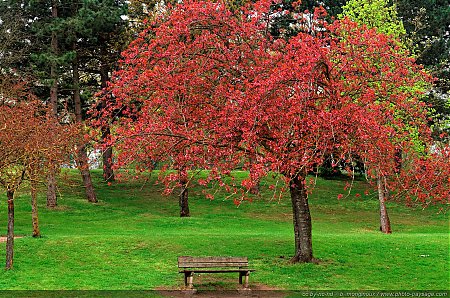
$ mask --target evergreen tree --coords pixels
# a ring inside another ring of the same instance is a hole
[[[83,24],[80,28],[86,29],[78,32],[77,33],[78,39],[77,54],[79,65],[79,70],[84,76],[89,79],[85,81],[86,85],[83,89],[84,98],[82,98],[84,103],[82,111],[82,119],[84,119],[86,114],[86,110],[92,106],[92,102],[88,102],[98,90],[105,88],[110,78],[110,75],[120,57],[120,53],[127,43],[129,39],[127,30],[128,26],[125,16],[127,13],[127,8],[126,1],[104,0],[93,0],[87,1],[79,8],[78,12],[74,17]],[[109,146],[104,148],[102,153],[103,175],[105,180],[110,181],[114,181],[114,173],[112,169],[112,147]],[[109,125],[101,127],[103,142],[108,139],[110,131]],[[98,103],[100,109],[105,105],[105,101]]]
[[[30,34],[26,32],[27,24],[27,19],[24,13],[21,9],[21,1],[0,1],[0,67],[2,78],[2,80],[6,79],[6,74],[11,72],[13,69],[17,76],[26,74],[27,70],[25,68],[27,64],[23,62],[27,59],[27,52],[30,47]]]
[[[402,19],[413,50],[417,58],[417,62],[428,68],[437,79],[429,95],[427,101],[434,107],[433,124],[436,139],[444,132],[450,133],[450,26],[450,6],[447,0],[396,0],[399,15]]]
[[[37,96],[53,107],[54,114],[64,122],[75,122],[83,123],[93,102],[93,95],[106,85],[117,61],[122,48],[127,39],[123,33],[128,24],[122,17],[127,14],[126,1],[116,0],[86,0],[77,2],[66,0],[11,0],[0,2],[0,17],[3,25],[10,21],[17,20],[20,33],[14,36],[26,35],[28,38],[17,38],[18,42],[26,42],[27,47],[10,43],[0,50],[6,53],[15,53],[16,57],[20,56],[14,64],[15,69],[19,66],[37,80],[33,85]],[[80,135],[78,163],[83,176],[89,200],[96,201],[89,175],[87,160],[87,146],[82,135]],[[104,155],[105,165],[112,161],[111,150],[107,150],[108,154]],[[109,171],[105,176],[113,180],[113,174],[109,165]],[[15,48],[23,49],[23,54],[19,55]],[[103,132],[106,138],[109,128],[105,128]],[[6,68],[4,64],[2,59],[2,68]],[[9,16],[13,11],[14,17]],[[3,39],[9,35],[2,35]],[[54,188],[53,194],[57,193]]]

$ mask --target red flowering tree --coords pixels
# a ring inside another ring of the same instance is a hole
[[[385,233],[391,233],[389,217],[385,205],[390,189],[395,197],[407,198],[409,202],[413,198],[424,204],[440,201],[446,193],[448,202],[448,181],[441,180],[440,185],[432,182],[450,167],[447,149],[439,150],[439,154],[430,150],[433,145],[430,129],[427,124],[428,118],[428,111],[425,103],[420,100],[424,91],[430,87],[431,78],[417,65],[394,38],[344,19],[328,27],[332,35],[330,39],[330,59],[333,64],[332,79],[342,98],[352,99],[355,105],[352,126],[346,129],[349,147],[347,154],[358,156],[367,167],[366,171],[369,181],[375,181],[379,196],[380,206],[380,229]],[[428,164],[420,170],[416,166],[424,163]]]
[[[389,125],[380,124],[382,109],[372,102],[374,97],[360,99],[373,105],[371,109],[351,95],[353,85],[344,78],[348,73],[353,73],[351,66],[340,62],[338,53],[347,49],[337,41],[348,37],[348,31],[333,29],[334,39],[325,38],[319,31],[313,36],[301,33],[287,40],[273,39],[269,34],[272,16],[268,13],[270,1],[262,1],[232,12],[222,3],[188,1],[177,6],[159,23],[153,24],[136,39],[125,52],[121,70],[115,73],[109,92],[114,98],[102,119],[107,119],[119,112],[129,117],[121,117],[115,125],[112,142],[119,148],[118,165],[136,162],[145,169],[156,161],[164,161],[167,168],[175,169],[182,173],[194,169],[209,169],[209,177],[203,183],[214,180],[231,192],[245,196],[263,176],[270,172],[282,173],[291,196],[295,239],[295,253],[292,262],[314,262],[311,237],[312,226],[309,209],[306,176],[308,172],[323,161],[325,153],[338,152],[340,157],[352,153],[364,137],[368,137],[372,145],[385,140],[384,135],[389,134]],[[223,177],[242,164],[252,174],[239,185],[229,186],[223,182]],[[361,125],[379,127],[379,134],[371,135],[360,132]],[[177,174],[163,176],[168,181],[180,181]],[[395,74],[397,80],[406,84],[403,71]],[[388,53],[386,44],[370,45]],[[362,31],[355,31],[357,38],[364,38]],[[392,99],[402,101],[406,97],[399,96]],[[385,77],[375,76],[374,81]],[[370,53],[365,59],[370,63]]]

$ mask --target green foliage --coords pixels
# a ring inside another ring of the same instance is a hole
[[[8,58],[8,62],[2,58],[0,68],[13,67],[23,72],[25,77],[34,79],[34,93],[45,102],[49,99],[50,87],[56,79],[60,87],[58,91],[59,110],[68,109],[65,113],[74,111],[72,96],[74,87],[71,76],[73,62],[77,60],[82,79],[80,85],[83,94],[94,94],[100,90],[99,74],[101,67],[105,68],[104,73],[110,73],[118,61],[125,44],[129,42],[129,36],[126,30],[128,22],[121,17],[128,13],[127,1],[121,0],[46,1],[34,0],[11,0],[9,1],[0,1],[0,19],[4,20],[0,26],[0,32],[8,30],[14,33],[10,35],[0,34],[0,56]],[[88,99],[85,95],[82,99],[84,112],[92,105],[92,96]],[[57,16],[52,15],[52,4],[56,4]],[[52,36],[56,42],[56,51],[52,46]],[[15,53],[7,56],[3,53]],[[12,42],[5,42],[6,38]]]
[[[310,198],[312,216],[314,220],[313,235],[316,256],[321,260],[321,264],[288,264],[289,257],[293,254],[291,212],[290,200],[286,195],[280,200],[273,198],[268,186],[275,181],[263,180],[261,198],[254,198],[253,203],[245,202],[238,208],[222,194],[218,193],[213,201],[205,199],[201,188],[191,188],[190,193],[192,218],[180,218],[176,196],[161,196],[162,185],[154,185],[154,176],[147,182],[135,180],[108,185],[102,182],[101,171],[95,171],[93,176],[100,203],[93,205],[85,201],[79,174],[71,170],[62,188],[62,197],[56,210],[46,210],[44,197],[40,197],[40,221],[43,238],[35,239],[31,237],[31,224],[29,198],[24,194],[16,198],[16,233],[25,237],[16,239],[15,270],[7,272],[0,270],[0,289],[42,290],[46,289],[125,290],[179,289],[184,281],[177,269],[177,255],[237,255],[248,256],[252,267],[258,270],[250,275],[250,287],[257,288],[263,285],[279,289],[388,289],[392,290],[417,289],[448,289],[448,214],[437,214],[437,209],[410,209],[394,203],[389,204],[394,233],[390,236],[378,232],[378,208],[376,194],[364,195],[366,184],[356,181],[350,195],[340,200],[335,199],[343,190],[345,181],[318,179],[315,190]],[[225,288],[234,290],[237,286],[237,275],[232,274],[195,276],[194,282],[199,289]],[[6,205],[0,200],[0,219],[6,215]],[[248,175],[244,172],[235,172],[240,180]],[[4,243],[0,243],[0,260],[4,252]]]
[[[343,11],[339,16],[339,18],[347,17],[361,25],[364,24],[369,28],[376,28],[378,32],[393,36],[398,39],[405,36],[406,32],[402,22],[398,17],[395,5],[389,6],[389,0],[350,0],[342,7]]]
[[[12,68],[15,69],[15,73],[19,75],[23,67],[20,63],[24,60],[29,44],[25,41],[29,36],[24,31],[26,24],[25,18],[18,7],[19,3],[9,3],[9,1],[0,1],[0,58],[0,74],[2,75]]]
[[[369,28],[374,28],[379,32],[402,41],[399,45],[399,51],[406,51],[408,39],[402,20],[399,18],[396,5],[390,5],[390,1],[386,0],[349,0],[343,7],[343,13],[339,15],[339,18],[347,17],[361,25],[365,25]],[[409,134],[408,138],[414,143],[414,149],[418,152],[425,152],[424,144],[420,141],[418,128],[409,124],[409,116],[398,109],[395,118],[404,120],[402,121],[407,124],[404,128]],[[420,81],[412,88],[409,87],[402,91],[412,94],[424,94],[431,89],[431,83],[424,81]],[[389,98],[380,98],[380,102],[389,101]]]

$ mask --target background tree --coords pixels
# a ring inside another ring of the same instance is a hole
[[[437,79],[432,90],[428,94],[427,102],[431,104],[434,110],[432,124],[433,125],[434,137],[438,139],[442,132],[449,133],[450,125],[450,104],[449,100],[450,80],[450,66],[449,57],[450,45],[448,32],[450,24],[450,8],[447,1],[441,0],[436,1],[426,0],[417,1],[407,0],[397,0],[398,14],[402,18],[409,40],[411,49],[417,57],[417,62],[424,65]]]
[[[337,15],[340,19],[347,17],[360,25],[365,25],[369,28],[376,28],[377,31],[386,35],[390,35],[396,38],[401,38],[405,36],[406,32],[402,21],[398,16],[396,4],[390,5],[389,1],[383,0],[376,0],[372,1],[364,0],[349,0],[342,8],[342,14]]]
[[[125,1],[116,1],[108,0],[96,1],[92,0],[74,3],[73,1],[26,1],[17,0],[8,2],[16,8],[16,15],[23,15],[26,25],[22,27],[22,32],[28,34],[30,46],[20,62],[29,72],[35,78],[34,91],[39,98],[52,104],[54,112],[63,124],[75,121],[83,122],[86,117],[86,113],[93,103],[93,94],[106,85],[108,78],[116,62],[123,43],[126,39],[122,33],[127,23],[122,17],[126,14],[127,6]],[[82,133],[80,137],[78,162],[86,188],[86,194],[91,201],[96,201],[89,172],[89,166],[87,162],[87,146]],[[105,167],[105,178],[111,179],[115,176],[111,170],[112,151],[110,147],[103,153],[103,163]],[[54,176],[49,175],[48,206],[56,206],[56,188],[50,186],[54,185]],[[103,134],[107,135],[110,128],[104,127]],[[6,2],[1,4],[7,6]]]
[[[80,70],[84,75],[90,78],[88,83],[82,90],[92,96],[99,90],[106,87],[110,79],[110,74],[115,68],[120,56],[120,52],[122,51],[129,40],[127,29],[128,23],[125,18],[128,8],[126,1],[117,1],[92,1],[86,2],[79,12],[79,18],[89,30],[81,33],[83,37],[78,53],[80,62]],[[114,173],[112,167],[113,156],[112,147],[105,147],[102,153],[103,176],[106,181],[114,181]],[[102,142],[108,138],[110,128],[107,126],[101,128],[102,133],[101,138]],[[103,108],[106,102],[99,102],[99,108]]]
[[[62,80],[64,72],[71,55],[66,49],[59,47],[60,39],[64,36],[61,30],[61,20],[65,13],[64,3],[59,1],[29,1],[16,0],[12,1],[3,1],[1,5],[5,6],[13,12],[16,20],[23,19],[26,25],[21,28],[20,35],[26,36],[25,40],[28,46],[21,57],[16,63],[16,69],[22,69],[21,76],[27,78],[34,94],[44,102],[48,102],[52,106],[53,114],[64,122],[68,121],[66,110],[67,104],[66,98],[68,88],[58,88],[58,84],[62,84]],[[54,169],[49,172],[47,198],[47,206],[51,208],[57,206],[57,192],[55,176],[59,169]]]
[[[50,104],[52,108],[53,114],[55,118],[58,118],[58,60],[57,62],[59,51],[58,42],[58,38],[56,22],[58,17],[58,0],[53,0],[51,4],[51,16],[54,24],[51,27],[51,32],[50,51],[51,55],[50,68],[50,79],[51,83],[50,92]],[[51,168],[48,175],[47,184],[47,207],[54,208],[57,204],[57,194],[56,173],[56,169]],[[32,190],[34,188],[32,185]]]
[[[26,17],[20,8],[21,3],[17,3],[12,1],[2,1],[0,4],[0,54],[1,58],[0,63],[1,76],[5,75],[9,71],[13,70],[16,72],[25,72],[24,66],[21,62],[26,58],[27,52],[30,47],[29,38],[30,37],[25,30],[27,23]]]
[[[383,0],[370,1],[364,0],[349,0],[343,7],[343,12],[338,16],[341,20],[346,17],[362,26],[367,26],[368,29],[374,29],[378,32],[399,40],[399,44],[405,49],[404,43],[400,43],[400,39],[406,39],[406,33],[401,20],[397,17],[396,5],[389,5],[389,1]],[[385,201],[390,197],[390,189],[388,188],[387,177],[380,172],[376,177],[378,192],[378,196],[380,208],[380,230],[384,233],[391,233],[392,229]],[[398,153],[391,157],[400,164],[392,166],[396,169],[400,169],[401,165],[402,153],[401,149],[397,149]],[[383,101],[390,100],[384,96],[377,99]],[[387,152],[383,152],[387,157],[392,155]]]
[[[30,102],[18,100],[30,95],[24,90],[16,90],[12,93],[1,92],[2,100],[0,112],[0,152],[0,185],[7,191],[8,207],[8,226],[6,250],[6,270],[12,269],[13,265],[14,227],[14,194],[27,177],[31,179],[32,202],[33,236],[39,236],[36,196],[36,183],[40,173],[45,173],[44,169],[48,169],[51,163],[57,161],[61,163],[67,155],[66,149],[70,147],[69,136],[70,129],[62,128],[53,116],[51,110],[47,109],[38,101]],[[23,88],[23,84],[19,84],[18,88]],[[19,99],[13,95],[19,95]]]
[[[128,23],[121,18],[126,15],[127,7],[125,1],[114,1],[110,0],[98,1],[93,0],[75,3],[68,1],[26,1],[18,6],[18,10],[27,14],[27,19],[32,20],[27,27],[32,47],[27,54],[32,60],[23,60],[22,64],[27,65],[31,72],[39,81],[36,85],[36,94],[44,100],[51,102],[55,113],[64,124],[74,121],[82,122],[86,117],[87,110],[91,107],[93,94],[106,85],[124,41],[123,31]],[[89,172],[84,134],[80,135],[78,162],[89,200],[96,201]],[[114,175],[111,169],[112,151],[109,147],[102,155],[106,179],[113,179]],[[52,187],[54,180],[50,174],[48,198],[49,206],[56,206],[56,192]],[[107,135],[109,128],[105,127],[102,134]],[[11,1],[15,3],[21,1]]]
[[[35,143],[28,153],[30,161],[26,171],[26,177],[30,183],[32,214],[33,237],[41,237],[39,226],[37,203],[38,185],[43,182],[43,178],[48,176],[49,172],[70,161],[69,154],[73,152],[73,148],[79,128],[75,125],[62,125],[55,119],[51,108],[47,109],[40,107],[39,115],[35,117],[36,126],[39,125],[33,132],[36,136]]]
[[[337,26],[341,26],[341,37],[335,47],[331,47],[332,60],[336,61],[337,69],[336,78],[342,79],[340,88],[343,96],[351,97],[358,104],[364,105],[368,110],[353,119],[363,119],[362,123],[355,120],[354,124],[358,125],[350,135],[354,132],[355,145],[352,152],[361,157],[368,168],[367,173],[368,177],[377,180],[380,202],[381,222],[384,232],[389,232],[389,220],[383,203],[385,189],[399,191],[396,195],[408,199],[403,192],[409,189],[416,189],[412,185],[418,180],[413,177],[415,171],[411,165],[425,159],[433,160],[431,148],[433,147],[430,128],[427,124],[428,112],[426,105],[421,99],[425,88],[429,85],[430,79],[414,62],[414,58],[409,58],[398,42],[391,38],[379,33],[374,29],[369,30],[364,26],[359,28],[346,19],[333,25],[332,30],[336,30]],[[415,196],[421,203],[425,202],[423,194],[432,192],[432,188],[427,187],[416,192]],[[436,196],[431,194],[430,198],[439,198],[445,191],[436,189]],[[399,169],[398,152],[402,152],[401,170]],[[364,31],[364,37],[353,38]],[[363,123],[367,121],[374,123],[370,127]],[[442,168],[436,167],[436,173],[442,173]],[[433,181],[432,177],[426,179],[426,181]],[[340,64],[347,66],[339,68]]]

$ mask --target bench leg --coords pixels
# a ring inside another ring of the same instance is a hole
[[[249,276],[250,272],[245,272],[244,275],[244,284],[243,286],[244,288],[248,288],[249,284]],[[242,281],[241,282],[242,284]]]
[[[245,288],[248,288],[249,282],[249,274],[250,272],[248,271],[246,272],[239,272],[239,284],[243,284],[244,289]],[[243,281],[243,276],[244,278],[244,284]]]
[[[185,279],[185,286],[189,289],[193,289],[193,277],[194,273],[192,272],[186,272],[184,273]]]

